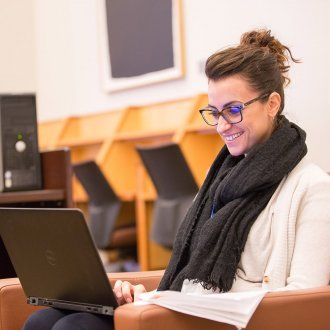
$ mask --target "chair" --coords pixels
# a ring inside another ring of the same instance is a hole
[[[92,160],[73,165],[74,172],[89,196],[89,205],[88,205],[90,221],[89,226],[96,245],[100,249],[110,249],[130,247],[136,247],[136,230],[135,226],[125,226],[121,227],[115,226],[120,212],[122,204],[121,202],[109,184],[98,165]]]
[[[330,303],[330,286],[318,288],[290,291],[268,293],[257,308],[246,329],[251,330],[311,330],[324,330],[329,329],[330,319],[329,309]],[[156,305],[138,306],[127,304],[115,309],[115,330],[136,330],[140,329],[147,330],[157,329],[162,330],[198,330],[202,329],[215,330],[235,330],[236,328],[227,324],[221,323],[176,312]],[[21,329],[25,321],[32,312],[41,308],[26,304],[26,298],[18,278],[0,280],[0,330],[17,330]],[[148,291],[155,289],[158,285],[164,271],[150,271],[148,272],[126,273],[113,273],[108,275],[112,285],[118,279],[130,281],[134,284],[143,283]]]
[[[158,196],[154,206],[153,223],[151,233],[151,237],[154,241],[163,246],[168,248],[172,248],[175,236],[179,226],[198,191],[198,187],[180,148],[177,144],[171,143],[155,146],[138,146],[137,150],[155,186]]]

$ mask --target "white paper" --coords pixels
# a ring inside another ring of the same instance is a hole
[[[247,325],[254,312],[266,293],[266,291],[253,291],[229,293],[197,294],[184,293],[173,291],[151,291],[153,292],[144,293],[139,296],[140,301],[136,302],[137,305],[154,304],[183,313],[216,321],[234,325],[239,328],[245,328]]]

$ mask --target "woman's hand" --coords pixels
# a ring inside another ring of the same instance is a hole
[[[115,283],[113,290],[116,296],[118,304],[122,305],[126,303],[130,303],[134,301],[132,300],[136,301],[136,298],[142,293],[146,292],[146,291],[145,287],[141,284],[136,285],[132,285],[130,282],[126,281],[117,280]]]

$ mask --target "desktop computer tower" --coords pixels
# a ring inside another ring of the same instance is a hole
[[[0,94],[0,192],[19,191],[38,189],[42,188],[40,156],[38,146],[36,107],[36,102],[35,95],[29,94],[13,95],[15,94]]]

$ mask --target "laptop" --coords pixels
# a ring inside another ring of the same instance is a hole
[[[82,212],[77,209],[62,209],[0,208],[0,233],[13,265],[27,298],[27,302],[32,305],[44,306],[109,315],[113,315],[114,309],[118,306],[117,301],[90,233]]]

